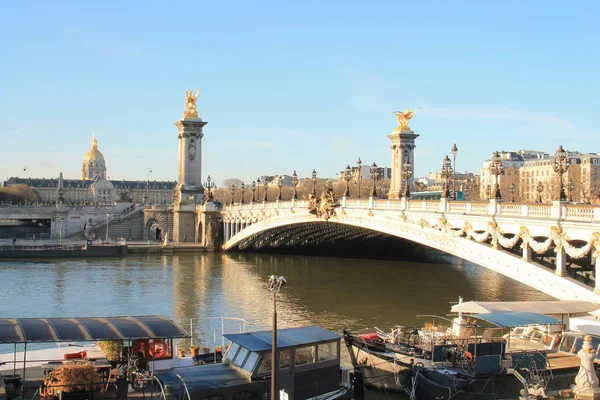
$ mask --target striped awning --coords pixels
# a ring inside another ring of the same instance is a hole
[[[0,343],[60,342],[67,341],[127,340],[134,339],[175,338],[182,338],[189,337],[188,333],[172,320],[161,316],[121,316],[119,317],[84,317],[62,318],[0,318]]]

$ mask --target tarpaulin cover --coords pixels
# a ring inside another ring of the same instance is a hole
[[[529,312],[502,312],[500,313],[493,313],[477,314],[472,317],[489,322],[499,327],[511,327],[537,325],[550,325],[563,324],[560,320],[541,314]]]

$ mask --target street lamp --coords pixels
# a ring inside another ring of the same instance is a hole
[[[212,189],[216,187],[215,183],[213,182],[210,176],[210,175],[207,176],[207,180],[204,184],[204,185],[207,189],[207,201],[214,201],[214,197],[212,191]]]
[[[362,171],[362,162],[360,158],[360,156],[357,161],[358,170],[357,171],[358,191],[358,198],[360,201],[361,195],[361,191]]]
[[[454,143],[452,149],[451,147],[451,151],[453,156],[453,176],[452,174],[453,182],[453,190],[452,197],[455,201],[456,199],[456,180],[455,176],[456,166],[455,166],[457,151],[458,153],[458,149],[455,143]]]
[[[371,193],[371,197],[376,197],[377,195],[376,186],[376,182],[379,178],[379,175],[378,168],[375,162],[373,162],[373,163],[370,167],[370,177],[373,181],[373,187]]]
[[[575,188],[575,184],[573,180],[571,179],[569,182],[569,201],[572,202],[573,202],[573,192]]]
[[[282,179],[283,181],[283,176],[280,175],[278,178],[277,182],[278,190],[278,195],[277,200],[282,200],[282,188],[283,184]]]
[[[230,188],[231,200],[231,204],[233,207],[234,201],[235,187],[233,183]]]
[[[405,185],[404,189],[403,196],[404,197],[408,199],[410,197],[409,180],[412,176],[413,172],[412,170],[412,166],[409,160],[407,159],[404,164],[403,166],[402,173],[402,178],[404,181],[404,185]]]
[[[251,185],[251,189],[252,193],[251,203],[254,203],[256,199],[255,193],[256,191],[256,181],[253,180]]]
[[[271,398],[272,400],[276,399],[277,389],[277,381],[276,383],[277,375],[276,373],[278,366],[276,362],[278,358],[277,355],[277,316],[276,297],[283,286],[287,284],[287,279],[283,276],[279,276],[271,275],[269,278],[269,283],[268,290],[273,292],[273,316],[272,339],[271,366]]]
[[[268,183],[266,179],[264,178],[263,177],[263,182],[264,196],[263,201],[266,202],[268,201]]]
[[[291,197],[295,200],[298,199],[297,190],[297,186],[299,182],[298,176],[297,175],[296,170],[294,170],[292,175],[293,193],[293,197]]]
[[[316,196],[316,189],[317,177],[317,173],[315,169],[314,168],[311,174],[311,176],[313,187],[312,192],[313,196]]]
[[[442,163],[442,167],[440,173],[440,175],[444,181],[443,191],[442,198],[451,198],[449,186],[449,179],[453,174],[452,163],[447,154]]]
[[[502,158],[497,150],[492,155],[491,163],[489,168],[492,175],[494,175],[494,180],[495,184],[494,189],[494,197],[497,201],[502,199],[499,183],[499,176],[504,175],[505,171],[502,162]]]
[[[569,165],[569,160],[567,152],[564,150],[561,144],[555,154],[555,158],[553,167],[555,172],[559,174],[559,195],[560,201],[566,201],[567,199],[562,177],[565,172],[567,172]]]
[[[351,171],[351,169],[348,164],[346,168],[343,172],[343,178],[346,182],[346,189],[344,195],[346,198],[350,197],[349,184],[349,183],[352,178]]]
[[[511,185],[509,187],[509,191],[511,195],[511,202],[515,202],[515,201],[516,184],[511,182]]]
[[[106,242],[108,242],[108,237],[109,219],[110,214],[107,208],[106,217],[107,217],[106,222]],[[62,236],[62,223],[61,225],[61,238]]]
[[[260,190],[261,182],[260,178],[257,178],[256,182],[257,188],[257,202],[260,197]]]
[[[542,203],[542,193],[544,189],[543,184],[541,181],[538,181],[536,188],[536,189],[538,193],[538,198],[537,202],[540,203]]]
[[[245,189],[245,184],[242,182],[240,186],[241,192],[240,204],[244,204],[245,203],[244,199]]]

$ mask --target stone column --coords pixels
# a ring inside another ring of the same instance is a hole
[[[561,245],[561,247],[556,249],[557,250],[556,255],[556,269],[555,274],[559,276],[565,276],[566,274],[566,254],[564,250]]]
[[[414,158],[415,139],[420,135],[414,133],[411,129],[399,131],[397,130],[387,136],[391,140],[392,158],[390,188],[388,195],[388,199],[400,199],[403,185],[402,174],[403,164],[408,160],[411,164],[414,172],[415,165]],[[414,190],[413,184],[414,180],[412,176],[408,181],[410,192]]]
[[[522,257],[522,261],[529,262],[531,261],[531,248],[527,243],[523,243],[522,247],[523,253]]]
[[[198,219],[203,231],[199,232],[200,237],[199,242],[209,250],[213,250],[220,248],[221,243],[219,243],[219,233],[221,228],[221,224],[219,221],[220,211],[212,210],[208,207],[204,207],[204,209],[199,212]],[[208,205],[213,203],[207,203]]]

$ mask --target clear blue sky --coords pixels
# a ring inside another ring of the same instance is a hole
[[[249,182],[262,174],[290,174],[295,168],[302,178],[315,168],[320,176],[331,176],[360,157],[367,164],[390,165],[389,133],[397,126],[392,110],[421,107],[410,126],[421,135],[417,140],[415,173],[418,177],[437,170],[454,142],[458,145],[457,171],[477,171],[494,150],[534,149],[554,153],[560,143],[570,150],[600,152],[600,133],[598,128],[600,51],[598,20],[600,2],[594,1],[391,1],[212,2],[122,1],[4,2],[0,14],[0,179],[23,174],[26,165],[30,177],[56,177],[61,170],[68,178],[77,178],[94,129],[108,165],[108,174],[115,179],[145,179],[148,168],[153,170],[150,179],[177,179],[177,129],[172,123],[181,117],[186,89],[203,88],[198,106],[201,117],[208,122],[203,141],[203,176],[209,174],[219,183],[232,176]]]

